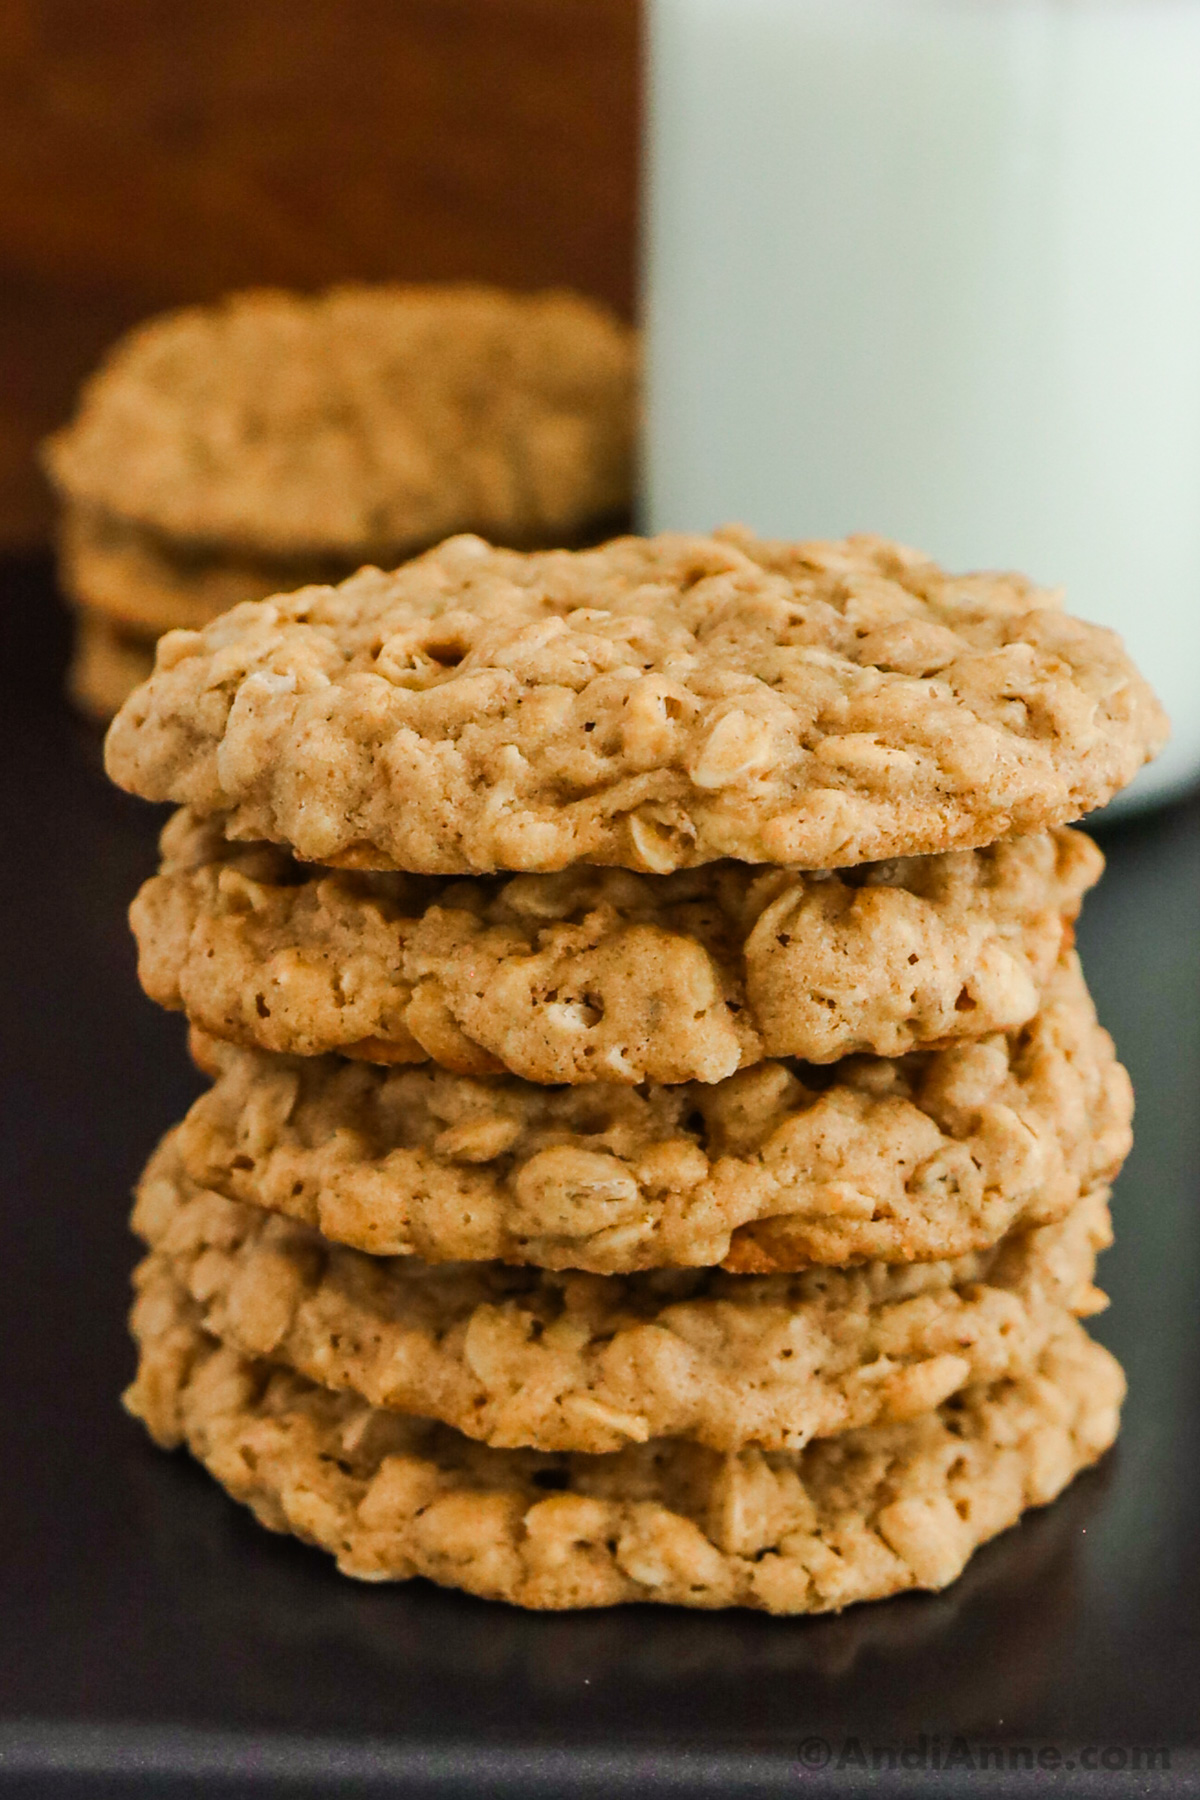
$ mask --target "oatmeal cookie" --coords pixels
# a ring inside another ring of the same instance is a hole
[[[771,1055],[825,1063],[860,1051],[891,1056],[1013,1028],[1031,1018],[1070,934],[1083,895],[1103,870],[1101,852],[1081,833],[1064,828],[975,850],[814,875],[727,862],[657,878],[582,866],[559,874],[451,881],[386,873],[313,870],[272,845],[229,842],[218,818],[201,819],[184,808],[163,831],[161,872],[145,883],[131,910],[142,985],[151,998],[229,1042],[302,1056],[330,1052],[382,1063],[435,1062],[463,1075],[508,1072],[544,1084],[718,1081]]]
[[[199,1185],[311,1224],[330,1239],[379,1255],[417,1255],[430,1262],[498,1259],[602,1273],[722,1264],[743,1273],[865,1261],[933,1261],[989,1247],[1011,1229],[1059,1219],[1087,1191],[1111,1179],[1130,1147],[1130,1084],[1096,1018],[1073,952],[1061,962],[1034,1020],[1010,1034],[898,1059],[849,1058],[827,1069],[768,1060],[714,1085],[539,1087],[512,1077],[469,1078],[428,1067],[389,1069],[333,1058],[290,1058],[236,1048],[194,1033],[199,1059],[218,1079],[182,1122],[177,1139],[187,1174]]]
[[[155,676],[114,721],[106,748],[111,778],[145,797],[227,814],[230,835],[286,844],[305,862],[439,874],[556,871],[583,860],[661,874],[723,858],[816,869],[978,846],[1073,819],[1122,788],[1165,738],[1164,716],[1112,633],[1070,618],[1020,576],[949,576],[915,553],[873,538],[788,547],[737,534],[620,539],[596,550],[520,554],[457,537],[390,575],[366,569],[338,588],[316,588],[235,609],[197,634],[173,633],[161,642]]]
[[[811,1438],[929,1411],[963,1387],[1029,1371],[1068,1312],[1082,1316],[1102,1309],[1105,1299],[1092,1284],[1097,1252],[1111,1240],[1106,1193],[1088,1195],[1064,1218],[958,1260],[753,1278],[706,1270],[619,1276],[556,1274],[493,1263],[425,1265],[412,1258],[384,1259],[329,1244],[310,1227],[216,1195],[187,1181],[170,1137],[152,1160],[140,1186],[132,1226],[153,1249],[135,1280],[141,1288],[161,1283],[164,1267],[200,1306],[204,1329],[244,1354],[279,1362],[327,1388],[350,1390],[375,1405],[440,1420],[491,1446],[602,1453],[661,1436],[684,1437],[720,1450],[802,1448]]]
[[[83,605],[76,610],[73,651],[67,674],[67,692],[79,710],[99,723],[107,723],[120,708],[131,692],[149,677],[154,667],[154,643],[136,632],[125,629]]]
[[[353,286],[311,297],[263,289],[163,315],[126,335],[85,387],[76,419],[47,442],[44,458],[53,482],[67,500],[173,541],[252,561],[313,558],[390,564],[449,533],[469,529],[512,543],[563,541],[589,522],[629,507],[636,419],[636,336],[603,306],[568,293],[525,295],[474,285]]]
[[[112,620],[116,626],[139,631],[151,639],[171,629],[198,629],[235,605],[320,581],[346,578],[358,565],[357,560],[331,568],[310,563],[293,566],[256,564],[171,545],[141,529],[88,509],[68,505],[60,522],[58,548],[60,582],[67,593],[81,605]]]
[[[942,1588],[958,1575],[976,1546],[1014,1523],[1026,1508],[1047,1503],[1111,1444],[1125,1384],[1117,1362],[1068,1318],[1027,1375],[972,1388],[912,1420],[857,1430],[798,1451],[722,1453],[678,1440],[658,1439],[598,1457],[482,1447],[450,1428],[368,1405],[225,1347],[202,1329],[199,1310],[166,1273],[144,1287],[133,1312],[142,1360],[125,1403],[165,1448],[185,1442],[219,1482],[271,1529],[291,1533],[332,1553],[343,1572],[369,1581],[427,1576],[441,1584],[539,1609],[596,1607],[638,1600],[711,1608],[741,1605],[778,1613],[823,1612],[912,1588]]]

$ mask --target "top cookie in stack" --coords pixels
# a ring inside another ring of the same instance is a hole
[[[1066,822],[1112,797],[1162,741],[1162,713],[1111,634],[1072,619],[1019,576],[952,576],[880,539],[786,546],[729,533],[619,540],[593,551],[520,554],[459,537],[405,567],[240,607],[198,632],[171,633],[107,738],[109,772],[125,788],[181,806],[133,915],[144,985],[193,1021],[193,1052],[215,1082],[152,1159],[134,1219],[150,1246],[134,1317],[143,1363],[129,1401],[163,1443],[182,1439],[268,1523],[325,1544],[349,1572],[379,1578],[417,1573],[533,1606],[596,1605],[634,1597],[807,1612],[953,1578],[975,1545],[1060,1489],[1114,1434],[1121,1375],[1075,1322],[1102,1302],[1090,1280],[1108,1231],[1105,1189],[1129,1148],[1130,1094],[1071,952],[1072,923],[1101,858]]]
[[[947,576],[922,557],[877,540],[788,546],[733,533],[712,537],[625,538],[588,552],[519,555],[458,538],[389,575],[367,569],[338,588],[309,588],[221,618],[199,635],[171,636],[161,648],[156,675],[112,727],[106,759],[114,781],[145,796],[225,815],[227,836],[280,843],[300,859],[346,868],[449,874],[560,870],[579,862],[663,874],[724,859],[818,870],[979,845],[1075,819],[1122,789],[1164,739],[1163,715],[1112,633],[1076,620],[1020,576]]]
[[[511,545],[572,542],[629,507],[636,398],[635,335],[599,304],[563,292],[524,296],[482,286],[359,286],[339,287],[317,297],[258,290],[158,317],[122,339],[84,390],[77,418],[46,445],[45,464],[65,504],[59,543],[63,586],[82,612],[74,682],[79,697],[100,713],[149,673],[153,640],[164,629],[199,627],[232,605],[312,581],[338,580],[369,561],[389,565],[455,531],[474,530]]]

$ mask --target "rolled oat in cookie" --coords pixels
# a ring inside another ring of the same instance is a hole
[[[860,1051],[890,1056],[1013,1028],[1032,1017],[1071,931],[1083,894],[1100,875],[1103,857],[1084,834],[1064,828],[978,850],[864,866],[838,874],[810,874],[724,862],[659,878],[583,866],[558,874],[450,881],[394,874],[339,872],[299,864],[272,845],[229,842],[219,821],[182,810],[163,831],[161,871],[144,885],[131,910],[142,984],[151,998],[229,1042],[302,1056],[330,1052],[382,1063],[434,1062],[461,1074],[508,1072],[539,1083],[718,1081],[768,1056],[789,1056],[822,1064]]]
[[[849,1058],[830,1068],[768,1060],[714,1085],[539,1087],[512,1077],[462,1077],[431,1067],[386,1069],[336,1058],[286,1058],[197,1037],[198,1058],[218,1078],[178,1128],[179,1151],[191,1180],[224,1194],[305,1221],[331,1239],[379,1255],[420,1255],[425,1261],[503,1260],[605,1273],[723,1263],[743,1273],[865,1261],[932,1261],[992,1246],[1011,1228],[1059,1219],[1089,1190],[1110,1180],[1129,1149],[1132,1104],[1128,1080],[1096,1018],[1073,952],[1053,975],[1037,1017],[1009,1035],[898,1059]]]
[[[694,1271],[618,1276],[558,1274],[494,1263],[426,1265],[413,1258],[383,1259],[329,1244],[310,1227],[198,1188],[182,1173],[174,1140],[167,1139],[142,1178],[132,1224],[153,1250],[134,1280],[141,1289],[157,1286],[165,1268],[199,1306],[204,1329],[244,1354],[279,1362],[327,1388],[350,1390],[375,1405],[440,1420],[491,1446],[601,1453],[659,1436],[684,1437],[720,1450],[801,1448],[812,1438],[927,1411],[967,1385],[1029,1372],[1067,1313],[1090,1315],[1105,1304],[1092,1282],[1097,1254],[1111,1239],[1106,1193],[1088,1195],[1061,1221],[1004,1239],[1000,1247],[952,1261],[761,1277]]]
[[[365,570],[338,588],[313,588],[232,611],[197,634],[171,634],[160,645],[156,675],[125,707],[109,733],[106,766],[115,782],[146,797],[227,814],[230,835],[282,843],[311,863],[444,874],[560,870],[583,860],[661,874],[723,858],[817,869],[974,846],[1074,819],[1123,787],[1164,740],[1164,716],[1112,633],[1072,619],[1020,576],[950,577],[916,553],[874,538],[787,547],[737,534],[620,539],[596,550],[523,555],[459,537],[389,575]]]
[[[479,531],[509,543],[560,542],[630,504],[638,386],[637,337],[604,306],[569,293],[520,294],[474,284],[424,286],[346,285],[313,297],[261,289],[159,316],[127,334],[84,388],[77,418],[48,441],[44,454],[51,480],[68,502],[170,541],[252,561],[312,559],[389,563],[454,531]]]
[[[781,1614],[830,1611],[913,1588],[941,1588],[956,1578],[977,1546],[1054,1497],[1113,1442],[1125,1385],[1118,1364],[1068,1318],[1028,1374],[969,1389],[912,1420],[862,1429],[794,1451],[722,1453],[678,1440],[658,1439],[603,1456],[557,1455],[482,1447],[447,1427],[367,1405],[221,1345],[202,1329],[199,1309],[165,1273],[144,1287],[133,1313],[142,1359],[125,1403],[164,1447],[184,1442],[234,1498],[250,1506],[261,1523],[326,1549],[345,1573],[371,1581],[427,1576],[446,1586],[540,1610],[594,1607],[641,1600],[708,1608],[746,1606]]]

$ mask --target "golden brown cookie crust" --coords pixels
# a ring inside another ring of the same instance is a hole
[[[726,862],[658,878],[583,866],[555,875],[450,882],[402,875],[312,870],[270,845],[229,842],[218,819],[201,820],[184,808],[163,831],[161,871],[144,885],[131,909],[142,985],[151,998],[227,1041],[298,1056],[334,1052],[381,1063],[435,1062],[460,1074],[509,1072],[539,1083],[718,1081],[771,1055],[824,1063],[859,1052],[891,1056],[1012,1028],[1032,1017],[1071,931],[1081,900],[1104,866],[1100,852],[1083,834],[1063,828],[979,850],[811,875]]]
[[[874,538],[784,547],[736,534],[619,539],[596,550],[522,555],[458,537],[388,576],[367,569],[338,588],[306,590],[231,612],[198,634],[171,634],[160,646],[156,676],[115,721],[106,748],[111,778],[145,797],[227,814],[231,835],[286,844],[306,862],[443,874],[560,870],[583,860],[660,874],[724,858],[818,869],[975,846],[1072,820],[1122,788],[1165,737],[1164,716],[1112,633],[1070,618],[1019,576],[950,577],[914,553]]]
[[[966,1386],[1025,1373],[1033,1367],[1065,1314],[1090,1315],[1106,1303],[1092,1282],[1097,1254],[1112,1238],[1106,1194],[1089,1195],[1060,1222],[1008,1238],[996,1249],[948,1262],[764,1277],[693,1271],[628,1276],[560,1275],[496,1264],[425,1265],[412,1258],[385,1260],[327,1243],[312,1228],[221,1197],[187,1181],[170,1137],[150,1163],[140,1186],[132,1226],[153,1250],[134,1280],[143,1288],[161,1283],[164,1268],[199,1306],[204,1329],[244,1354],[279,1362],[325,1387],[350,1390],[375,1405],[440,1420],[491,1446],[603,1453],[655,1437],[684,1437],[720,1450],[801,1448],[812,1438],[926,1412]]]
[[[1026,1508],[1047,1503],[1111,1444],[1125,1385],[1118,1364],[1071,1319],[1047,1346],[1035,1371],[1012,1381],[974,1388],[914,1420],[848,1433],[795,1452],[725,1454],[662,1438],[606,1456],[553,1456],[479,1446],[447,1427],[369,1406],[221,1346],[200,1327],[198,1310],[166,1275],[143,1290],[133,1313],[142,1361],[125,1403],[164,1447],[185,1442],[221,1484],[271,1529],[292,1533],[331,1552],[343,1572],[367,1580],[406,1579],[419,1574],[450,1587],[536,1609],[598,1607],[642,1599],[711,1609],[739,1605],[779,1613],[824,1612],[917,1587],[939,1589],[958,1576],[976,1546],[1014,1523]]]
[[[454,531],[473,530],[513,543],[563,541],[587,523],[630,506],[638,383],[636,335],[602,305],[568,293],[518,294],[480,285],[346,286],[312,297],[262,289],[157,317],[125,336],[84,389],[76,419],[47,442],[45,460],[53,482],[66,498],[171,539],[254,560],[313,557],[389,563]]]
[[[106,725],[128,697],[152,672],[154,665],[154,644],[118,627],[107,617],[81,605],[76,611],[74,645],[67,675],[67,692],[78,709],[94,721]]]
[[[1099,1027],[1073,952],[1061,963],[1035,1020],[1009,1035],[900,1059],[849,1058],[827,1071],[769,1060],[715,1085],[540,1087],[510,1077],[470,1078],[427,1067],[388,1069],[337,1059],[283,1058],[200,1039],[200,1059],[218,1078],[178,1129],[180,1153],[191,1180],[231,1197],[303,1220],[332,1240],[378,1255],[419,1255],[428,1262],[502,1259],[607,1274],[662,1267],[726,1266],[744,1273],[866,1261],[933,1261],[992,1246],[1010,1229],[1059,1219],[1087,1191],[1110,1180],[1129,1149],[1132,1102],[1128,1079]]]

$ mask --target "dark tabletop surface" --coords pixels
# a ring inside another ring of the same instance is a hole
[[[812,1792],[1200,1792],[1200,800],[1101,831],[1110,869],[1086,909],[1080,935],[1087,975],[1138,1091],[1138,1142],[1116,1193],[1118,1244],[1101,1266],[1112,1307],[1095,1328],[1128,1369],[1131,1391],[1119,1448],[1053,1506],[981,1551],[962,1580],[941,1596],[907,1597],[809,1622],[636,1608],[595,1615],[530,1616],[428,1586],[355,1586],[318,1553],[264,1533],[183,1455],[163,1456],[116,1404],[134,1363],[123,1320],[134,1247],[124,1228],[130,1187],[152,1144],[197,1092],[178,1020],[161,1014],[137,990],[124,908],[151,866],[161,813],[107,787],[97,737],[58,698],[67,634],[43,561],[0,568],[4,993],[0,1013],[4,1151],[0,1563],[0,1790],[30,1795],[188,1793],[762,1794]]]

